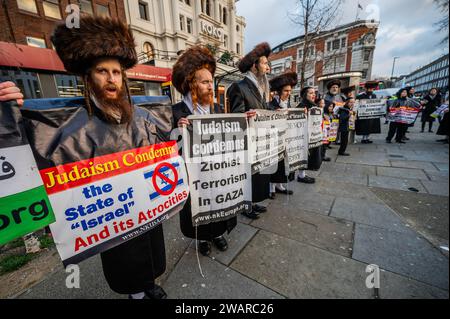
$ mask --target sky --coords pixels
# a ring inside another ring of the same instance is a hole
[[[444,34],[439,32],[434,24],[441,19],[441,12],[437,9],[432,0],[343,0],[341,11],[337,16],[336,25],[349,23],[355,21],[359,2],[363,9],[358,11],[361,19],[379,15],[380,26],[377,35],[377,44],[374,57],[374,63],[372,72],[373,78],[391,75],[394,56],[399,58],[396,62],[394,76],[408,74],[448,52],[448,47],[439,44]],[[274,47],[290,39],[302,34],[301,27],[292,22],[289,16],[295,13],[297,0],[240,0],[236,3],[237,9],[237,14],[246,18],[245,44],[245,52],[249,51],[257,44],[264,41],[269,42]]]

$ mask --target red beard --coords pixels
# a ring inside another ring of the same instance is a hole
[[[100,111],[102,112],[106,120],[111,123],[117,124],[118,117],[120,117],[120,124],[128,123],[131,121],[133,112],[130,104],[127,98],[126,91],[124,85],[120,90],[116,85],[112,84],[108,84],[102,87],[97,86],[95,83],[91,83],[92,90],[94,95],[101,107]],[[117,94],[116,98],[110,98],[106,95],[108,90],[115,90]]]

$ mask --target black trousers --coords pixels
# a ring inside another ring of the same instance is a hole
[[[433,121],[429,120],[431,121],[428,121],[429,125],[429,131],[431,131],[433,126]],[[427,122],[425,121],[423,122],[422,123],[422,131],[426,130],[425,129],[426,124]]]
[[[345,153],[346,149],[348,145],[349,131],[345,131],[347,132],[340,132],[341,141],[340,142],[340,147],[338,153],[338,154],[342,154]]]
[[[402,140],[405,135],[408,128],[408,126],[407,124],[397,123],[391,122],[389,128],[388,136],[387,136],[386,140],[391,141],[395,134],[395,140],[398,142]]]

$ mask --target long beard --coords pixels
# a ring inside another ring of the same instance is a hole
[[[133,114],[133,110],[127,98],[127,94],[124,85],[119,91],[118,87],[113,84],[108,84],[103,87],[100,87],[93,83],[91,83],[92,90],[94,95],[101,107],[101,111],[107,122],[117,124],[119,119],[121,124],[127,124],[131,121]],[[116,98],[111,98],[107,97],[106,93],[106,89],[111,87],[115,87],[118,93]]]

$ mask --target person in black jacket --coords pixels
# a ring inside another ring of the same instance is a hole
[[[392,139],[395,134],[395,139],[397,143],[403,144],[407,143],[404,140],[405,135],[408,128],[408,124],[399,123],[395,122],[391,122],[389,126],[389,131],[386,140],[387,143],[391,143]],[[398,91],[397,94],[397,99],[392,101],[391,107],[393,108],[397,107],[398,108],[408,100],[408,88],[404,88]]]
[[[277,96],[274,97],[270,103],[270,109],[275,110],[281,110],[291,108],[290,99],[292,89],[297,85],[298,79],[297,73],[293,72],[288,72],[272,79],[270,82],[271,92],[277,92]],[[292,190],[288,190],[287,183],[295,178],[293,173],[286,177],[285,168],[285,163],[284,159],[278,162],[278,168],[276,173],[271,176],[270,193],[270,199],[275,199],[275,194],[278,193],[287,195],[291,195],[293,194]]]
[[[340,107],[336,112],[339,119],[339,128],[338,130],[341,136],[341,142],[340,147],[338,151],[338,155],[343,156],[350,156],[350,154],[346,153],[346,149],[348,145],[349,131],[349,122],[351,114],[355,101],[354,99],[350,99],[345,102],[344,107]]]
[[[270,72],[270,68],[268,59],[271,53],[271,49],[269,43],[260,43],[240,61],[238,67],[241,73],[246,76],[243,80],[230,86],[227,92],[227,95],[232,113],[245,113],[250,117],[255,115],[254,110],[258,109],[265,110],[269,110],[270,86],[266,75]],[[255,219],[259,218],[259,214],[268,211],[266,207],[256,204],[269,198],[270,194],[270,182],[271,174],[265,174],[257,173],[252,176],[252,196],[253,208],[252,212],[242,214],[251,219]]]
[[[442,102],[442,97],[437,88],[432,88],[422,102],[422,104],[424,107],[422,111],[422,115],[421,119],[422,123],[422,128],[421,132],[423,133],[425,129],[425,126],[428,121],[429,124],[429,132],[432,133],[432,129],[435,118],[431,117],[431,113],[432,114],[441,106]]]
[[[374,142],[369,139],[370,134],[381,134],[381,118],[376,118],[374,119],[356,119],[355,124],[356,135],[362,135],[361,144],[370,144]],[[365,83],[365,93],[360,94],[355,98],[358,100],[368,100],[377,98],[373,92],[378,85],[378,82],[374,81],[369,81]]]
[[[213,103],[213,78],[216,68],[216,61],[208,49],[197,46],[189,49],[184,53],[180,57],[173,68],[172,81],[175,87],[183,96],[183,100],[179,103],[172,106],[173,118],[173,127],[181,127],[185,125],[191,125],[187,119],[188,115],[199,115],[215,113],[223,113],[219,105]],[[228,250],[228,244],[223,235],[226,231],[231,232],[237,224],[237,217],[232,217],[227,220],[208,224],[195,227],[192,222],[191,199],[190,197],[180,213],[180,225],[182,232],[186,237],[199,240],[199,250],[202,255],[207,256],[211,254],[211,242],[221,251]]]

